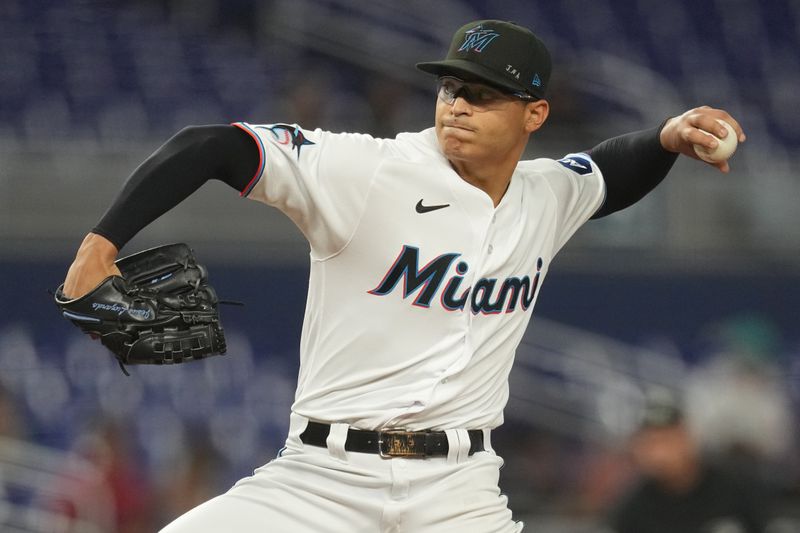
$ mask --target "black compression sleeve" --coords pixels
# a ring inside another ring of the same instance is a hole
[[[637,202],[656,187],[665,178],[679,154],[666,151],[661,145],[659,136],[664,124],[659,127],[632,133],[609,139],[600,143],[588,152],[601,170],[606,184],[606,198],[602,207],[593,215],[593,219],[600,218],[625,208]]]
[[[210,179],[217,179],[242,192],[253,177],[260,163],[260,150],[248,133],[233,125],[188,126],[171,138],[147,159],[134,171],[113,203],[92,232],[104,236],[120,249],[141,229],[178,204]]]

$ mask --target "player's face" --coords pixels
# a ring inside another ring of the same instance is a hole
[[[518,95],[506,93],[478,82],[467,82],[451,77],[443,77],[439,79],[435,126],[440,146],[448,160],[469,163],[501,162],[512,158],[518,160],[527,141],[529,134],[539,128],[547,117],[548,106],[547,101],[524,99]]]

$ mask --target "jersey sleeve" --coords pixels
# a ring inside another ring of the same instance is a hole
[[[338,252],[344,247],[355,229],[364,210],[367,195],[381,157],[382,141],[368,135],[332,133],[318,129],[309,132],[296,125],[282,124],[255,125],[247,123],[234,123],[251,135],[260,148],[261,161],[254,177],[241,193],[245,197],[260,201],[281,210],[296,224],[310,244],[313,257],[322,259]]]
[[[552,161],[554,172],[548,172],[550,186],[557,198],[557,213],[558,221],[554,252],[559,251],[574,234],[603,204],[606,192],[605,183],[600,169],[587,153],[572,153],[557,161]]]

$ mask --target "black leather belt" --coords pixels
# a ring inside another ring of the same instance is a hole
[[[382,457],[404,457],[421,458],[435,456],[446,456],[449,451],[448,437],[444,431],[425,431],[413,432],[401,430],[369,431],[349,428],[344,450],[356,452],[378,454]],[[307,427],[300,436],[302,442],[309,445],[321,447],[327,447],[326,441],[330,431],[330,424],[309,421]],[[470,441],[469,456],[484,450],[483,430],[468,430]]]

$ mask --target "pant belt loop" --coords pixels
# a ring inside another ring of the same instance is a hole
[[[291,412],[290,415],[290,423],[289,432],[286,443],[286,447],[293,448],[302,448],[303,444],[300,438],[301,433],[305,430],[308,422],[307,418],[301,415]]]
[[[343,462],[347,462],[347,454],[345,448],[349,426],[349,424],[343,423],[334,423],[330,425],[330,431],[326,441],[327,448],[331,456]]]
[[[468,459],[471,445],[470,437],[468,431],[464,429],[457,429],[456,432],[459,438],[459,445],[457,458],[457,462],[460,463]]]
[[[448,442],[448,446],[447,463],[451,465],[458,463],[459,452],[460,446],[460,437],[457,430],[451,429],[446,429],[445,432]]]
[[[494,454],[495,452],[492,446],[491,439],[491,429],[483,429],[483,438],[484,450]]]

